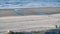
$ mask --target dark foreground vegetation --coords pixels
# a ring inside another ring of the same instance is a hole
[[[11,31],[6,34],[60,34],[60,29],[50,29],[52,30],[42,31],[37,31],[25,32],[13,32]]]

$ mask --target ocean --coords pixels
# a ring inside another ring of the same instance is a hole
[[[0,0],[0,8],[26,8],[39,7],[60,7],[60,0]]]

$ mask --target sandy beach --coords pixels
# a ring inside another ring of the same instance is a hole
[[[60,8],[56,7],[55,8],[49,7],[45,8],[22,8],[18,11],[16,13],[14,9],[0,9],[0,33],[3,34],[8,30],[17,31],[39,31],[51,29],[55,29],[56,28],[55,25],[60,25]]]

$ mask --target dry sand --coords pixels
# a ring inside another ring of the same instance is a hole
[[[26,10],[27,12],[24,13],[27,14],[27,16],[16,16],[16,14],[18,15],[18,14],[13,12],[11,13],[11,16],[9,16],[10,14],[9,13],[7,13],[8,11],[10,12],[9,10],[7,11],[6,9],[6,12],[4,12],[5,10],[4,11],[2,11],[3,15],[1,15],[1,13],[0,13],[0,16],[5,16],[5,17],[0,17],[0,33],[3,33],[6,32],[7,30],[12,30],[12,31],[41,31],[41,30],[55,29],[55,25],[60,25],[60,14],[58,12],[60,12],[60,10],[59,10],[60,8],[54,8],[55,9],[47,8],[47,9],[44,9],[44,10],[41,8],[41,10],[43,10],[44,12],[46,12],[46,13],[50,13],[49,15],[33,15],[31,13],[29,14],[29,13],[27,13],[29,10],[32,10],[34,12],[35,10],[33,9],[33,10],[32,9],[29,9],[27,10],[27,9],[25,9],[24,10],[22,9],[22,11],[25,11]],[[40,11],[40,9],[38,10],[38,9],[36,9],[37,10],[36,13],[37,11]],[[47,11],[47,9],[50,9],[50,10]],[[57,12],[55,15],[54,12]],[[5,16],[5,15],[8,15],[8,16]],[[50,12],[50,10],[52,11]],[[52,15],[51,13],[53,13]],[[14,15],[15,14],[15,16]],[[1,10],[0,10],[1,11]],[[46,10],[46,11],[45,10]],[[14,14],[13,14],[14,13]],[[31,15],[30,15],[31,14]]]
[[[34,15],[30,16],[17,16],[5,17],[0,17],[0,32],[3,33],[7,31],[8,30],[17,31],[21,31],[19,32],[24,31],[39,31],[51,29],[55,29],[55,25],[60,25],[60,15],[59,17],[60,14],[56,14],[58,15],[54,15],[42,16],[35,16],[37,15],[33,16]]]

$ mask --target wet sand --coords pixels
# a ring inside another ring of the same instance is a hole
[[[41,7],[39,8],[21,8],[17,10],[11,9],[0,9],[0,17],[4,16],[2,17],[7,16],[22,16],[35,15],[49,15],[56,14],[60,14],[60,7],[44,7],[46,8]]]

